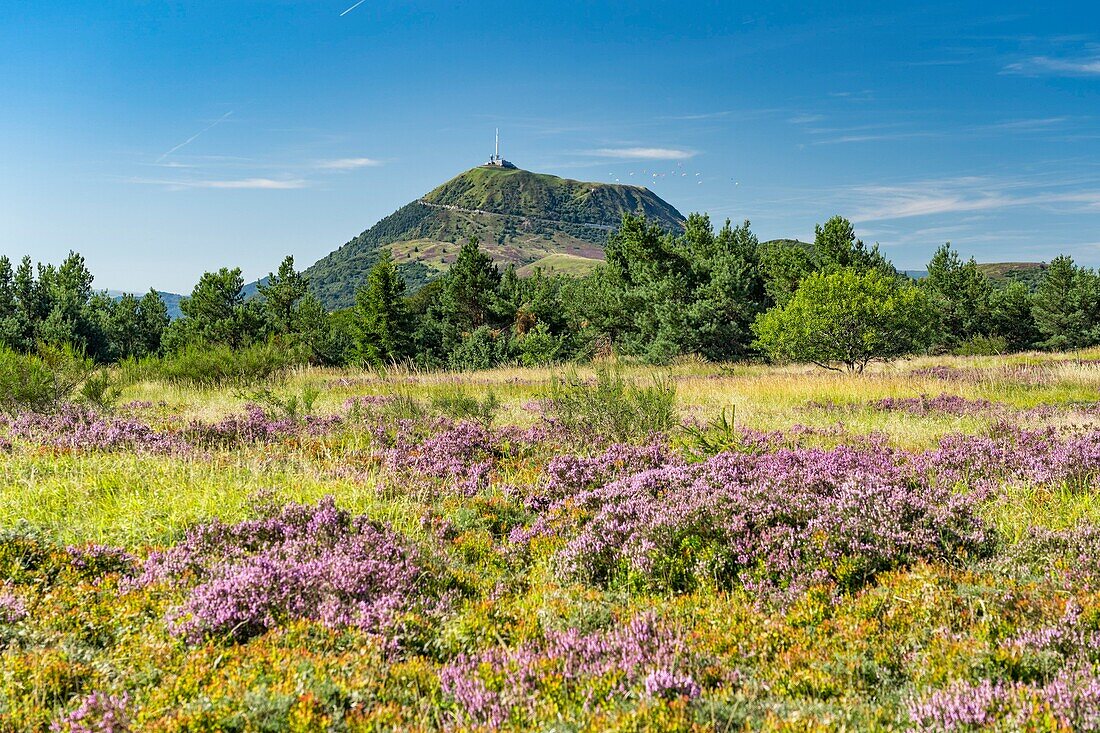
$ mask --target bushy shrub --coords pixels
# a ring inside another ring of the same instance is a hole
[[[111,412],[117,403],[122,391],[121,387],[108,370],[99,370],[87,377],[80,389],[80,396],[82,401],[94,409],[101,412]]]
[[[600,365],[594,382],[583,380],[574,372],[554,380],[545,401],[547,418],[566,433],[581,438],[623,443],[670,430],[675,424],[676,384],[668,377],[654,377],[648,386],[639,386],[627,382],[619,371]]]
[[[958,345],[954,351],[955,355],[968,356],[989,356],[1003,354],[1009,349],[1006,339],[1001,336],[974,336]]]
[[[315,402],[320,393],[318,389],[310,385],[306,385],[299,392],[279,393],[267,388],[243,392],[239,395],[248,403],[262,407],[269,418],[275,420],[282,419],[297,420],[312,414]]]
[[[159,365],[159,376],[169,381],[204,387],[211,387],[228,385],[249,386],[280,379],[291,367],[305,363],[306,357],[301,348],[288,347],[277,339],[237,349],[224,344],[191,343],[165,359]]]
[[[560,361],[565,351],[565,339],[551,333],[546,323],[540,322],[531,330],[522,336],[515,339],[515,345],[519,354],[520,362],[525,366],[543,366]]]
[[[482,400],[462,390],[455,390],[433,395],[432,400],[432,408],[446,416],[458,420],[472,420],[489,427],[495,419],[500,407],[500,401],[493,392],[488,392]]]
[[[451,369],[461,371],[472,371],[489,369],[496,366],[501,362],[506,345],[506,340],[499,338],[489,326],[481,326],[465,336],[448,357],[448,365]]]
[[[6,347],[0,347],[0,411],[11,414],[26,410],[42,413],[52,412],[58,409],[92,373],[94,366],[90,360],[78,354],[69,347],[60,348],[41,346],[37,354],[20,354]]]

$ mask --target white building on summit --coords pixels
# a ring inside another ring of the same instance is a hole
[[[516,169],[516,166],[502,158],[500,154],[499,129],[497,129],[496,133],[495,152],[490,158],[488,162],[483,165],[486,167],[494,167],[512,169]]]

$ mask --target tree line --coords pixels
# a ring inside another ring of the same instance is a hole
[[[1032,349],[1066,350],[1100,344],[1100,276],[1063,255],[1052,260],[1035,289],[1016,281],[999,286],[984,275],[973,259],[963,261],[949,243],[938,248],[928,265],[928,275],[917,282],[897,271],[876,246],[865,246],[849,221],[837,215],[816,228],[813,245],[782,241],[760,243],[747,222],[715,228],[706,215],[693,214],[681,232],[671,234],[640,216],[628,215],[607,241],[606,262],[584,277],[554,276],[541,271],[521,278],[512,266],[502,271],[473,239],[464,244],[447,273],[412,294],[385,250],[356,292],[356,306],[329,314],[289,256],[250,299],[239,267],[206,272],[180,305],[184,317],[172,321],[157,292],[113,298],[92,288],[93,279],[82,257],[74,252],[59,266],[35,264],[26,256],[16,267],[0,256],[0,345],[31,352],[41,344],[68,345],[101,363],[168,355],[203,344],[238,349],[275,340],[315,364],[377,366],[406,360],[423,368],[484,369],[503,364],[539,365],[586,359],[612,352],[658,363],[689,354],[715,361],[759,357],[861,371],[870,361],[917,353],[994,353]]]

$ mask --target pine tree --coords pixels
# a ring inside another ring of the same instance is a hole
[[[404,299],[406,284],[398,272],[389,251],[385,251],[369,273],[366,285],[356,293],[356,338],[355,353],[361,364],[376,366],[408,356],[412,333],[411,323]]]
[[[1043,339],[1041,346],[1052,349],[1066,349],[1077,348],[1083,345],[1085,330],[1084,316],[1079,288],[1080,281],[1077,267],[1070,256],[1060,256],[1053,259],[1048,267],[1044,278],[1032,298],[1032,313],[1038,330]]]
[[[289,334],[298,332],[296,308],[301,300],[309,291],[309,280],[295,270],[293,256],[287,256],[281,264],[277,273],[269,274],[267,283],[259,286],[258,290],[263,299],[264,309],[270,329],[274,334]]]

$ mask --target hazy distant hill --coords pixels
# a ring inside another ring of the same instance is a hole
[[[170,318],[174,319],[182,317],[182,312],[180,309],[180,300],[186,296],[178,294],[161,291],[157,291],[158,295],[165,304]],[[113,290],[108,290],[106,294],[117,300],[127,291]],[[136,293],[135,295],[140,298],[145,293]]]
[[[583,182],[516,169],[481,166],[465,172],[391,214],[306,270],[313,288],[329,309],[351,306],[356,291],[384,248],[389,249],[407,281],[415,288],[441,275],[453,262],[462,243],[476,235],[484,249],[501,265],[514,264],[525,274],[538,266],[554,272],[583,273],[603,259],[603,248],[609,233],[618,225],[624,212],[641,213],[670,230],[681,230],[685,218],[675,208],[644,187]]]

